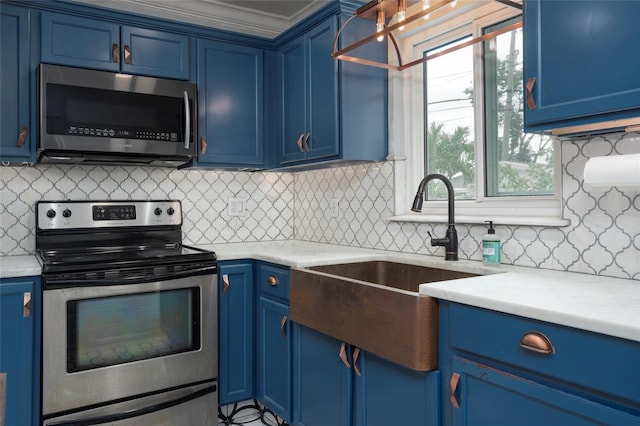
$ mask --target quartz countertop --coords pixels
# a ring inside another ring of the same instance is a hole
[[[437,298],[610,335],[640,342],[640,281],[558,271],[502,265],[489,266],[477,261],[464,260],[453,262],[438,257],[299,241],[278,241],[272,242],[217,244],[202,247],[214,250],[218,255],[219,260],[254,259],[300,268],[337,263],[348,263],[378,260],[400,262],[479,274],[483,276],[420,285],[420,294]]]
[[[41,266],[35,255],[22,255],[20,256],[0,256],[0,278],[11,278],[33,276],[37,276],[41,275]]]
[[[610,335],[640,342],[640,281],[505,265],[489,266],[477,261],[460,260],[456,262],[446,261],[441,257],[430,256],[292,240],[268,242],[226,243],[196,246],[215,251],[219,260],[254,259],[299,268],[341,263],[363,262],[376,260],[398,262],[478,274],[482,276],[435,283],[420,285],[420,294],[437,298]],[[40,266],[36,256],[0,257],[0,278],[40,275]]]

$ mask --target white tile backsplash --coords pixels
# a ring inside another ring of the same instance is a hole
[[[126,167],[55,165],[40,165],[33,167],[0,167],[0,255],[21,255],[35,253],[35,203],[39,200],[71,199],[75,200],[180,199],[184,209],[183,239],[188,244],[295,239],[421,254],[441,255],[442,248],[428,246],[428,231],[435,235],[443,235],[447,225],[387,222],[386,218],[394,214],[394,161],[291,173],[277,172],[245,172]],[[565,228],[549,228],[530,226],[501,226],[497,231],[503,241],[502,256],[503,263],[640,280],[640,188],[600,188],[596,190],[584,188],[582,172],[587,159],[593,156],[640,153],[640,133],[610,135],[562,141],[563,189],[564,216],[572,222]],[[461,259],[481,260],[480,241],[485,232],[485,226],[458,224]],[[228,215],[227,202],[230,197],[246,199],[246,215],[238,217]],[[331,199],[338,200],[338,217],[332,217],[330,207]]]
[[[502,261],[509,264],[627,278],[640,279],[640,188],[607,188],[596,190],[584,188],[582,174],[588,157],[640,152],[640,134],[613,134],[584,139],[569,139],[562,142],[563,186],[563,204],[565,217],[571,220],[571,225],[561,228],[549,228],[533,226],[502,226],[497,230],[502,240]],[[386,162],[296,173],[294,181],[297,200],[295,204],[295,218],[305,226],[296,227],[294,235],[298,239],[371,248],[380,248],[402,252],[441,255],[442,249],[428,246],[427,230],[436,235],[443,235],[447,227],[443,224],[390,223],[384,219],[392,215],[394,203],[394,162]],[[459,256],[464,259],[481,260],[480,244],[485,231],[485,226],[458,224]],[[327,221],[319,212],[327,206],[332,197],[338,197],[344,212],[344,222]]]

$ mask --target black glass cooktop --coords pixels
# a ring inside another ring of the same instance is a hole
[[[164,264],[179,264],[187,262],[216,262],[215,253],[180,244],[169,244],[171,245],[159,246],[109,247],[85,249],[39,250],[38,254],[43,267],[43,273],[50,272],[61,272],[83,270],[90,270],[111,269],[121,267],[140,267]]]

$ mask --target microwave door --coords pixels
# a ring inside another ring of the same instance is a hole
[[[130,81],[125,90],[116,90],[112,87],[125,88],[122,84],[105,84],[101,79],[114,79],[114,73],[73,69],[69,76],[63,73],[68,67],[41,65],[40,99],[41,105],[41,136],[38,152],[39,158],[46,161],[90,162],[179,166],[189,162],[197,155],[194,134],[197,128],[196,97],[195,85],[189,83],[129,75]],[[46,72],[55,67],[57,72]],[[97,77],[92,80],[87,75]]]

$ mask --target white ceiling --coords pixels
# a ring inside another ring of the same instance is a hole
[[[75,1],[101,7],[194,24],[272,39],[330,2],[332,0],[75,0]]]

